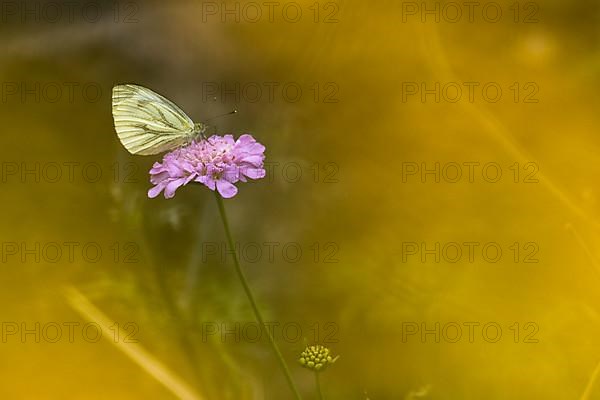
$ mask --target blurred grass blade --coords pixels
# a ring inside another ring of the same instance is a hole
[[[461,105],[485,128],[488,133],[504,146],[508,153],[513,155],[521,162],[527,162],[535,158],[530,155],[519,143],[507,127],[490,111],[471,102],[467,103],[461,103]],[[430,30],[423,30],[420,36],[421,40],[421,45],[427,48],[431,67],[434,72],[442,79],[453,82],[460,81],[454,70],[449,58],[440,38],[440,33],[436,26],[432,25]],[[600,223],[574,201],[571,195],[559,187],[552,178],[540,172],[536,175],[542,184],[546,186],[551,193],[566,206],[569,210],[594,227],[598,228]]]
[[[167,389],[179,398],[193,400],[203,400],[204,398],[198,394],[163,364],[144,349],[140,344],[109,340],[114,345],[128,357],[159,382]],[[102,330],[109,331],[114,324],[110,319],[90,302],[83,294],[73,287],[67,287],[65,290],[65,295],[71,307],[83,317],[91,322],[97,323]],[[127,333],[122,331],[119,327],[119,337],[124,337]]]
[[[590,400],[591,396],[592,390],[600,372],[600,361],[597,365],[590,378],[584,392],[581,397],[580,400]]]
[[[575,237],[578,243],[583,249],[585,253],[590,260],[596,271],[596,272],[600,273],[600,266],[596,257],[588,245],[585,240],[573,224],[567,222],[566,229],[570,231]]]

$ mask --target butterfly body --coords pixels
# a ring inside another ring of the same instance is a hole
[[[130,153],[142,155],[151,155],[175,149],[203,136],[208,126],[202,123],[195,123],[173,102],[147,88],[132,84],[116,85],[112,92],[112,110],[115,129],[121,142]]]

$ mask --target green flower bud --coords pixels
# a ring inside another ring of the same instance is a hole
[[[318,371],[323,371],[330,365],[336,362],[339,356],[333,357],[330,354],[330,349],[325,347],[321,345],[314,345],[310,346],[307,346],[305,350],[300,354],[299,363],[304,367],[311,370]]]

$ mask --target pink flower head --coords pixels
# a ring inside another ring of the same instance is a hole
[[[235,141],[232,135],[219,136],[214,135],[209,138],[193,142],[186,146],[174,150],[164,155],[162,163],[156,162],[150,171],[150,182],[155,185],[148,192],[148,197],[154,198],[164,191],[164,197],[168,199],[174,197],[176,189],[193,181],[201,183],[213,191],[216,189],[223,198],[230,198],[236,195],[238,190],[234,184],[239,181],[246,182],[247,178],[254,179],[259,179],[264,177],[266,173],[264,166],[264,155],[265,147],[248,134],[244,134]]]

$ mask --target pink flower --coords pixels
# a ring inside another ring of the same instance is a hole
[[[223,198],[230,198],[236,195],[238,190],[234,184],[239,181],[247,183],[247,179],[259,179],[264,177],[266,173],[264,166],[264,155],[265,147],[248,134],[244,134],[235,141],[232,135],[219,136],[214,135],[209,138],[198,141],[194,141],[188,145],[174,150],[164,155],[162,163],[156,162],[150,171],[150,182],[155,185],[148,192],[148,197],[154,198],[164,191],[164,197],[168,199],[174,197],[176,189],[193,181],[201,183],[213,191],[216,189]]]

